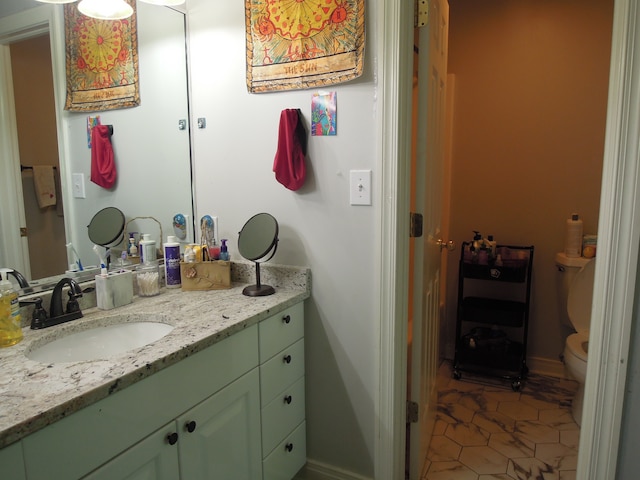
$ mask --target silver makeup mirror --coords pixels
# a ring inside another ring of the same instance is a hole
[[[243,289],[243,294],[247,296],[267,296],[275,293],[275,289],[271,286],[261,284],[260,273],[260,263],[270,260],[275,254],[277,249],[279,228],[277,220],[271,215],[267,213],[259,213],[250,218],[245,224],[239,234],[238,243],[238,252],[246,259],[254,262],[256,273],[256,284],[248,286]]]

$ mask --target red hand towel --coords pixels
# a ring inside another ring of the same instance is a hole
[[[273,167],[275,174],[276,180],[287,188],[294,191],[300,189],[304,183],[306,172],[305,160],[306,150],[306,132],[302,121],[301,114],[299,109],[286,109],[281,112],[279,128],[277,153],[276,151]]]
[[[113,150],[110,139],[110,130],[108,125],[95,125],[92,130],[91,140],[92,144],[91,149],[91,181],[96,184],[106,189],[111,188],[115,183],[117,176]]]

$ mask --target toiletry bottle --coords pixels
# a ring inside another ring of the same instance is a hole
[[[21,319],[19,301],[18,296],[8,278],[9,269],[3,269],[0,272],[0,347],[6,347],[14,345],[20,342],[23,337],[21,326]]]
[[[478,231],[474,231],[473,244],[473,246],[476,252],[478,252],[483,244],[481,235]]]
[[[494,239],[493,235],[488,235],[486,240],[485,243],[486,244],[489,251],[489,254],[490,258],[494,259],[496,257],[497,243]]]
[[[128,252],[129,256],[134,257],[138,256],[138,248],[136,244],[136,241],[134,236],[135,232],[131,232],[130,234],[129,232],[129,247]]]
[[[190,244],[185,247],[184,258],[184,262],[187,263],[194,263],[196,260],[195,253],[193,247],[194,246]]]
[[[218,260],[220,257],[220,247],[216,242],[214,238],[213,243],[213,245],[209,247],[209,255],[211,260]]]
[[[150,234],[143,234],[143,239],[139,243],[140,246],[139,251],[140,255],[141,263],[146,263],[153,262],[157,260],[156,244],[154,240],[152,240]]]
[[[167,288],[177,288],[181,287],[180,256],[180,245],[176,236],[168,236],[167,241],[164,245],[165,273],[165,282]]]
[[[565,247],[564,252],[567,257],[580,257],[582,254],[583,226],[583,222],[577,213],[572,213],[571,218],[567,219],[566,226]]]
[[[225,239],[221,239],[221,244],[219,258],[220,260],[229,261],[230,257],[230,256],[228,252],[228,248],[226,242],[229,240]]]

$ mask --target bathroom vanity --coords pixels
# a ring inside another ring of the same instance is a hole
[[[271,280],[277,287],[274,296],[251,298],[241,294],[245,283],[234,283],[231,289],[202,292],[167,290],[155,298],[135,299],[134,303],[110,312],[87,311],[83,319],[40,331],[25,330],[25,341],[14,347],[0,351],[0,359],[9,378],[0,384],[0,471],[16,479],[86,478],[91,479],[145,478],[168,479],[218,478],[231,479],[291,479],[306,461],[306,442],[304,396],[304,300],[309,297],[309,273],[307,269],[279,268]],[[46,365],[25,358],[29,351],[63,334],[109,321],[109,317],[122,321],[152,318],[175,326],[171,332],[156,342],[110,359]]]

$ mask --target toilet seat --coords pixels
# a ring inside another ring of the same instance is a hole
[[[568,336],[566,342],[566,346],[570,353],[577,359],[586,363],[587,361],[587,348],[589,339],[588,335],[583,334],[579,333],[576,333]]]

